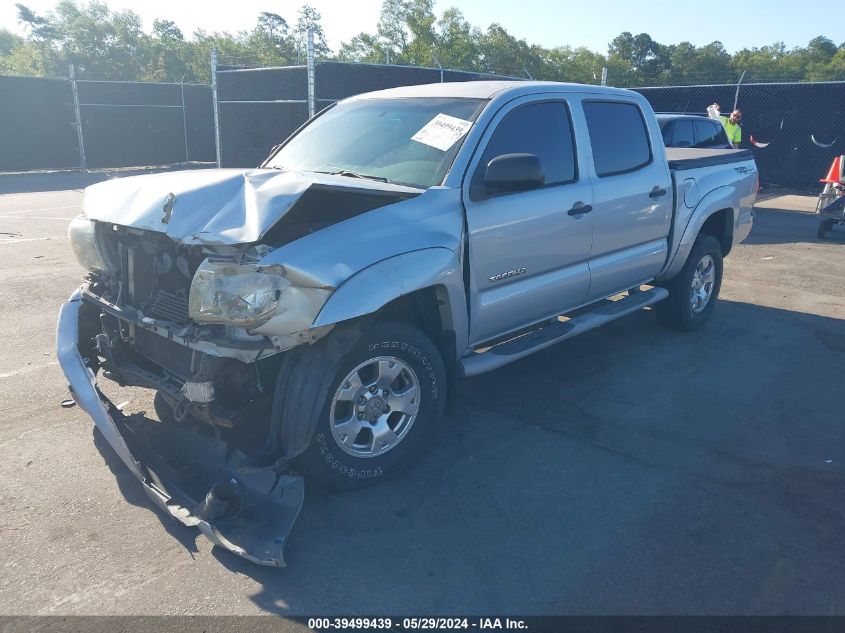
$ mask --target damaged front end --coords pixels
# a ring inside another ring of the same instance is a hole
[[[211,425],[205,434],[188,425],[158,423],[136,416],[125,417],[99,390],[96,383],[96,372],[99,363],[90,343],[89,335],[99,320],[95,305],[85,300],[83,291],[77,291],[61,309],[57,333],[57,353],[60,364],[69,382],[74,400],[94,420],[95,425],[157,506],[186,525],[196,527],[214,543],[258,564],[273,566],[284,566],[284,547],[304,501],[304,483],[301,477],[285,473],[284,468],[264,466],[224,439]],[[130,379],[139,383],[149,380],[147,387],[159,383],[160,379],[151,371]]]
[[[303,503],[304,485],[301,477],[289,473],[287,460],[275,449],[279,439],[271,414],[274,388],[283,350],[307,340],[314,340],[330,328],[313,329],[295,324],[296,334],[262,335],[251,329],[265,324],[281,311],[282,294],[292,286],[281,274],[262,272],[258,263],[269,247],[205,247],[179,244],[166,235],[78,218],[69,230],[78,260],[91,270],[85,283],[61,309],[57,338],[58,357],[75,400],[92,417],[98,429],[140,482],[155,504],[186,525],[195,526],[214,543],[260,565],[284,566],[283,549]],[[142,416],[125,416],[101,393],[95,380],[98,374],[121,385],[154,389],[159,422]],[[300,294],[319,291],[299,288]]]
[[[84,283],[62,308],[57,333],[57,352],[75,401],[91,416],[100,432],[142,485],[155,504],[186,525],[196,526],[214,543],[261,565],[284,566],[283,549],[303,503],[303,481],[291,468],[292,460],[309,446],[311,419],[292,419],[275,396],[291,357],[286,351],[322,340],[344,317],[314,325],[335,289],[362,269],[393,254],[394,242],[378,239],[385,225],[407,224],[407,217],[424,218],[436,229],[414,233],[421,249],[440,238],[438,216],[422,215],[411,206],[421,191],[406,187],[274,170],[206,170],[122,179],[98,184],[86,190],[83,214],[69,225],[70,242],[79,263],[89,271]],[[106,398],[96,383],[99,376],[123,386],[154,389],[157,419],[125,415]],[[341,247],[340,226],[357,223],[378,248],[343,249],[343,256],[325,253]],[[392,210],[399,215],[386,221],[375,216]]]
[[[75,401],[91,416],[100,432],[143,486],[155,504],[186,525],[195,526],[214,543],[261,565],[284,566],[283,549],[303,503],[303,480],[288,470],[291,456],[280,451],[280,423],[273,413],[273,396],[285,350],[316,341],[333,328],[310,326],[332,290],[274,264],[262,264],[272,245],[183,243],[164,232],[92,220],[82,215],[71,223],[68,234],[78,261],[90,271],[83,285],[61,309],[57,335],[57,353]],[[126,416],[97,388],[98,375],[122,386],[154,389],[157,421],[140,415]],[[174,199],[170,195],[164,201],[165,217],[170,221]]]

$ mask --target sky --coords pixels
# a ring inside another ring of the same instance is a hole
[[[621,32],[647,33],[660,43],[671,44],[686,40],[698,46],[720,40],[729,52],[784,41],[788,48],[803,46],[816,35],[825,35],[838,44],[845,40],[839,12],[830,16],[830,3],[817,0],[747,0],[733,3],[734,9],[726,2],[706,2],[596,0],[574,2],[539,0],[500,1],[492,0],[436,0],[437,16],[453,5],[461,10],[470,23],[483,29],[493,22],[499,22],[513,35],[547,47],[566,45],[583,46],[605,54],[609,41]],[[142,17],[147,31],[157,17],[173,20],[187,36],[196,29],[237,31],[252,29],[261,11],[277,12],[293,25],[301,0],[105,0],[112,9],[132,9]],[[323,14],[324,29],[330,47],[336,51],[339,45],[361,31],[375,32],[382,0],[306,0]],[[16,20],[15,0],[0,0],[0,27],[19,33],[24,32]],[[45,12],[55,5],[55,0],[19,0],[37,12]]]

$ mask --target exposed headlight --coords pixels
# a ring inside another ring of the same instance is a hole
[[[103,247],[97,235],[97,224],[81,214],[71,221],[68,228],[68,237],[75,256],[80,265],[88,270],[115,274],[117,267]]]
[[[253,327],[265,322],[273,316],[284,291],[290,286],[290,282],[281,275],[270,272],[262,272],[256,264],[239,264],[229,261],[217,261],[206,259],[199,267],[194,275],[189,294],[189,317],[200,323],[216,323],[244,327]]]

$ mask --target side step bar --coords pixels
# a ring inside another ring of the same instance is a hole
[[[460,360],[462,375],[466,377],[478,375],[498,368],[567,339],[578,335],[665,299],[669,293],[665,288],[654,287],[647,290],[636,291],[617,301],[605,300],[597,303],[565,321],[554,320],[538,329],[513,339],[498,344],[482,352],[476,352]]]

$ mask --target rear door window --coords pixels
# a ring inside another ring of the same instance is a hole
[[[652,154],[645,122],[639,107],[632,103],[613,101],[584,101],[583,106],[589,132],[596,174],[601,177],[634,171],[651,163]]]
[[[722,125],[705,119],[700,121],[695,121],[696,142],[695,147],[703,148],[723,146],[727,144],[727,138]]]
[[[674,122],[668,122],[662,127],[661,132],[664,141],[664,145],[668,147],[672,146],[672,136],[674,128]]]
[[[688,120],[679,120],[674,123],[674,128],[671,145],[674,147],[693,147],[695,144],[695,139],[693,127],[693,122]]]

